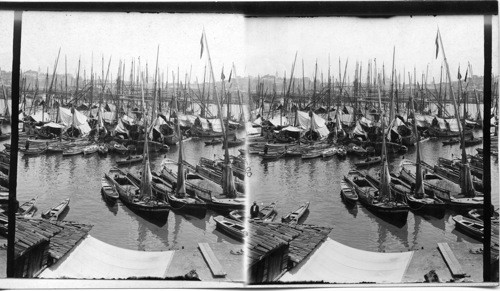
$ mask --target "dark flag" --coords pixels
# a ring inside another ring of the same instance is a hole
[[[223,72],[223,68],[222,67],[221,79],[224,80],[225,78],[225,76]]]
[[[462,77],[462,76],[460,72],[460,64],[458,70],[458,75],[457,77],[460,81]]]
[[[203,54],[204,47],[203,40],[203,32],[200,40],[201,47],[200,58],[200,60]]]
[[[228,82],[231,82],[232,73],[232,69],[230,72],[230,76],[229,77]]]
[[[436,36],[436,41],[435,39],[436,47],[436,58],[437,60],[439,49],[439,41],[438,39],[439,35],[439,31]]]
[[[465,83],[467,80],[468,73],[468,69],[467,67],[466,74],[464,80]]]

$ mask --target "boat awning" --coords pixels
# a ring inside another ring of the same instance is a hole
[[[448,123],[450,131],[454,132],[458,132],[459,130],[459,126],[457,120],[454,118],[448,118],[450,119],[446,119],[447,124]]]
[[[168,268],[175,251],[163,251],[151,252],[131,250],[118,247],[108,244],[90,236],[88,236],[76,246],[66,255],[55,264],[43,271],[39,276],[41,278],[64,278],[87,279],[124,279],[132,277],[165,277]]]
[[[285,116],[279,117],[281,116],[277,116],[273,118],[268,120],[268,122],[272,124],[272,125],[276,127],[281,126],[285,126],[289,124],[288,120]]]
[[[302,132],[303,130],[301,128],[292,126],[288,126],[284,128],[283,127],[282,131],[295,132]]]
[[[49,127],[51,128],[62,129],[66,127],[62,124],[54,123],[55,122],[50,122],[48,123],[43,125],[42,127]]]
[[[36,122],[47,122],[51,120],[51,117],[47,112],[43,113],[43,111],[37,111],[37,112],[29,116],[31,118]],[[43,115],[43,119],[42,117]]]
[[[245,125],[247,135],[258,134],[262,131],[261,130],[257,128],[253,127],[251,122],[247,122]]]
[[[322,281],[332,283],[359,283],[363,282],[386,283],[401,283],[407,267],[412,259],[413,252],[391,253],[382,253],[366,251],[349,247],[328,238],[325,242],[318,247],[310,256],[294,268],[283,275],[280,279],[281,282],[316,281]]]

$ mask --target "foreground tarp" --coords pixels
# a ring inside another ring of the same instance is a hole
[[[317,248],[310,256],[290,271],[286,273],[281,277],[280,281],[287,282],[322,281],[332,283],[358,283],[363,282],[386,283],[401,283],[404,273],[412,258],[413,252],[394,253],[380,253],[361,250],[349,247],[329,238]]]
[[[68,254],[52,266],[46,269],[40,274],[39,278],[64,278],[87,279],[96,279],[101,278],[108,279],[138,277],[164,277],[168,268],[175,251],[150,252],[125,249],[108,244],[92,237],[88,236]]]

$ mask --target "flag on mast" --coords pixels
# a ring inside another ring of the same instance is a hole
[[[437,59],[439,51],[439,38],[438,40],[439,36],[439,29],[436,36],[435,45],[436,43],[436,59]]]
[[[200,41],[201,46],[200,59],[202,58],[203,53],[204,49],[203,38],[203,33],[202,33]]]
[[[458,75],[457,77],[460,81],[462,77],[460,71],[460,64],[458,70]]]

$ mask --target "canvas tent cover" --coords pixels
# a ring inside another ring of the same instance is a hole
[[[64,107],[59,107],[59,114],[62,125],[63,124],[67,127],[69,127],[73,125],[79,129],[82,133],[82,135],[84,135],[88,134],[91,130],[91,129],[87,122],[87,116],[86,116],[80,112],[78,110],[74,109],[74,115],[71,111],[71,109],[63,108]]]
[[[322,138],[328,136],[329,132],[328,128],[327,128],[325,119],[321,118],[321,117],[314,113],[312,113],[312,118],[310,117],[308,112],[301,111],[297,111],[298,113],[298,122],[300,126],[301,127],[306,130],[309,130],[311,127],[313,131],[319,132],[318,133]]]
[[[36,122],[49,122],[51,120],[51,116],[46,112],[44,113],[41,110],[29,116]],[[42,117],[43,115],[43,119]]]
[[[91,236],[87,236],[83,241],[56,263],[42,272],[39,277],[42,278],[62,278],[89,279],[97,279],[101,278],[108,279],[123,279],[133,277],[165,277],[168,268],[175,251],[160,251],[154,252],[130,250],[114,246],[103,242]]]
[[[280,126],[284,126],[289,125],[288,119],[285,117],[276,116],[273,118],[268,120],[272,125],[276,127]]]
[[[294,268],[283,275],[279,280],[283,282],[306,281],[323,281],[333,283],[357,283],[364,282],[387,283],[401,283],[407,267],[411,260],[414,252],[390,253],[382,253],[366,251],[353,248],[346,246],[328,238],[325,242],[318,247],[310,256]]]

